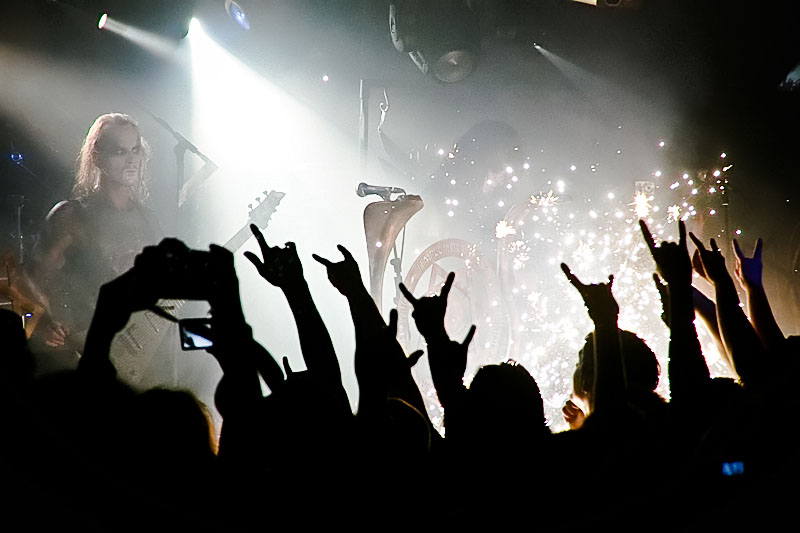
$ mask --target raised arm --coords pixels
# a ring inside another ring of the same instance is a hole
[[[714,238],[710,241],[711,249],[707,249],[695,235],[689,233],[697,248],[703,269],[709,280],[714,284],[717,309],[717,318],[721,336],[726,352],[730,355],[736,371],[744,382],[749,385],[763,384],[766,373],[770,370],[765,359],[760,339],[741,308],[737,292],[732,278],[725,267],[725,261]]]
[[[253,339],[251,328],[245,319],[241,304],[238,279],[235,271],[232,254],[222,247],[210,245],[213,284],[208,299],[211,309],[211,330],[213,334],[214,347],[207,349],[219,363],[223,373],[215,394],[215,402],[223,420],[220,442],[220,456],[242,464],[256,464],[252,461],[263,460],[261,446],[263,434],[271,428],[262,427],[264,422],[260,416],[262,393],[258,377],[259,373],[273,392],[278,391],[283,382],[283,375],[279,366],[266,349]]]
[[[782,348],[785,338],[775,319],[764,288],[762,279],[763,271],[762,257],[763,241],[760,237],[756,243],[752,257],[747,257],[742,251],[737,240],[733,239],[733,244],[735,256],[735,262],[734,275],[747,295],[747,304],[751,322],[764,347],[768,351]]]
[[[679,243],[663,242],[657,246],[645,222],[640,219],[640,226],[643,237],[653,257],[658,271],[668,286],[668,291],[659,291],[667,313],[670,328],[669,363],[669,373],[671,396],[674,400],[680,401],[693,397],[709,382],[710,376],[706,362],[703,356],[694,323],[695,313],[693,298],[691,257],[688,252],[686,229],[683,221],[679,221]],[[656,284],[660,283],[656,275]]]
[[[424,402],[411,374],[409,362],[396,338],[396,311],[387,327],[374,301],[363,283],[356,261],[344,246],[339,245],[338,249],[343,254],[343,261],[334,262],[314,254],[314,259],[326,267],[329,280],[339,292],[347,298],[350,308],[356,335],[355,369],[360,391],[359,406],[359,416],[383,411],[388,397],[395,397],[408,402],[422,414],[427,417]],[[412,359],[418,359],[418,355],[414,355]]]
[[[464,390],[463,379],[467,364],[467,351],[476,330],[473,325],[463,342],[459,343],[450,339],[445,329],[444,322],[447,305],[447,300],[456,275],[452,271],[447,277],[439,294],[416,299],[402,282],[399,287],[402,293],[414,309],[412,315],[418,330],[427,344],[429,365],[434,386],[447,418],[448,408],[451,412],[462,404]]]
[[[86,376],[105,381],[115,381],[117,374],[110,357],[111,344],[116,334],[124,328],[134,311],[147,308],[156,303],[156,298],[147,296],[147,289],[135,267],[100,287],[94,314],[87,334],[83,352],[78,365],[78,371]]]
[[[341,380],[341,373],[337,357],[329,333],[315,304],[304,276],[302,266],[294,243],[288,241],[282,248],[269,246],[257,226],[251,224],[251,229],[260,247],[262,259],[250,252],[245,252],[245,256],[251,261],[263,278],[283,291],[294,317],[303,356],[307,369],[329,385],[335,393],[347,399]]]
[[[595,324],[594,347],[594,382],[589,397],[589,407],[591,412],[622,408],[626,405],[626,385],[623,355],[621,351],[617,324],[619,311],[619,307],[612,294],[613,276],[610,274],[608,283],[592,284],[584,284],[574,275],[566,264],[562,263],[560,267],[570,282],[582,296],[590,317]]]

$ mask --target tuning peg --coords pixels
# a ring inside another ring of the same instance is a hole
[[[249,211],[250,209],[252,212],[253,208],[253,204],[251,203],[252,204],[248,204]]]
[[[268,191],[264,190],[266,191],[263,191],[263,193],[265,196],[266,198],[269,194]]]
[[[262,197],[258,196],[254,200],[260,204],[261,202],[261,198]]]

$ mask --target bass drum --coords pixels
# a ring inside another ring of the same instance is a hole
[[[475,323],[477,330],[469,349],[465,383],[469,382],[479,366],[501,362],[507,360],[510,344],[509,317],[501,297],[499,281],[493,268],[477,250],[477,246],[461,239],[444,239],[436,242],[423,251],[416,259],[409,270],[403,284],[418,298],[438,294],[449,272],[455,272],[455,278],[448,300],[445,327],[451,339],[460,342],[465,338],[471,326]],[[397,338],[407,353],[423,348],[424,341],[419,334],[411,316],[413,309],[407,300],[401,298],[397,305],[398,315],[398,327]],[[442,414],[427,364],[423,363],[414,367],[414,374],[427,405],[428,412],[435,427],[441,430]]]

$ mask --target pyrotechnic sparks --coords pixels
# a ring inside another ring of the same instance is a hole
[[[553,191],[549,190],[548,192],[544,194],[532,195],[529,200],[530,204],[535,205],[542,207],[548,207],[553,206],[559,201],[559,197],[555,195]]]
[[[645,218],[649,216],[652,207],[650,203],[650,198],[647,194],[643,193],[637,193],[634,197],[632,204],[630,204],[633,208],[633,210],[637,218]]]
[[[674,222],[679,220],[681,212],[680,206],[676,205],[672,205],[667,208],[668,218],[668,222]]]
[[[615,193],[595,191],[596,198],[576,198],[560,175],[553,176],[539,192],[526,198],[525,188],[533,175],[540,176],[540,163],[506,166],[505,162],[489,175],[458,177],[458,188],[468,181],[493,186],[481,188],[480,208],[468,208],[463,218],[474,221],[486,262],[497,265],[496,279],[491,280],[499,289],[499,296],[484,304],[496,314],[473,307],[467,312],[485,336],[471,347],[465,383],[480,366],[511,358],[523,364],[538,382],[545,405],[546,417],[554,430],[565,429],[560,410],[572,391],[572,373],[585,336],[593,327],[578,292],[571,287],[558,266],[565,261],[584,283],[604,281],[610,273],[615,275],[614,293],[620,306],[620,327],[634,332],[646,341],[658,356],[663,370],[667,368],[668,331],[661,321],[661,301],[651,277],[655,267],[639,231],[638,219],[645,219],[657,240],[677,240],[677,220],[703,224],[703,233],[711,237],[713,229],[709,223],[721,210],[728,175],[714,176],[714,167],[707,171],[662,168],[651,173],[659,180],[630,182],[630,189],[615,185]],[[547,169],[569,169],[570,183],[584,175],[603,180],[604,161],[568,159],[564,162],[546,162]],[[727,371],[708,337],[700,330],[701,342],[714,375],[725,375]],[[658,393],[668,397],[667,372],[662,372]],[[423,385],[422,390],[430,391],[428,403],[438,405],[433,389]],[[473,168],[475,160],[459,154],[465,168]],[[440,419],[441,410],[431,412],[432,418]],[[469,197],[465,194],[461,201],[467,206]],[[626,158],[632,151],[624,148]],[[506,186],[514,182],[513,191]]]
[[[497,224],[495,228],[495,234],[496,238],[501,239],[507,236],[516,234],[517,232],[515,228],[504,220],[500,220]]]

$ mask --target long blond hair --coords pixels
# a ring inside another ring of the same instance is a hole
[[[74,199],[86,199],[100,187],[101,171],[99,165],[98,145],[102,138],[107,127],[128,125],[133,126],[138,134],[143,156],[143,160],[140,169],[140,178],[133,190],[133,200],[143,202],[148,196],[146,165],[150,155],[149,145],[141,135],[139,124],[131,116],[121,113],[108,113],[98,117],[91,126],[85,138],[76,161],[76,174],[72,194]]]

